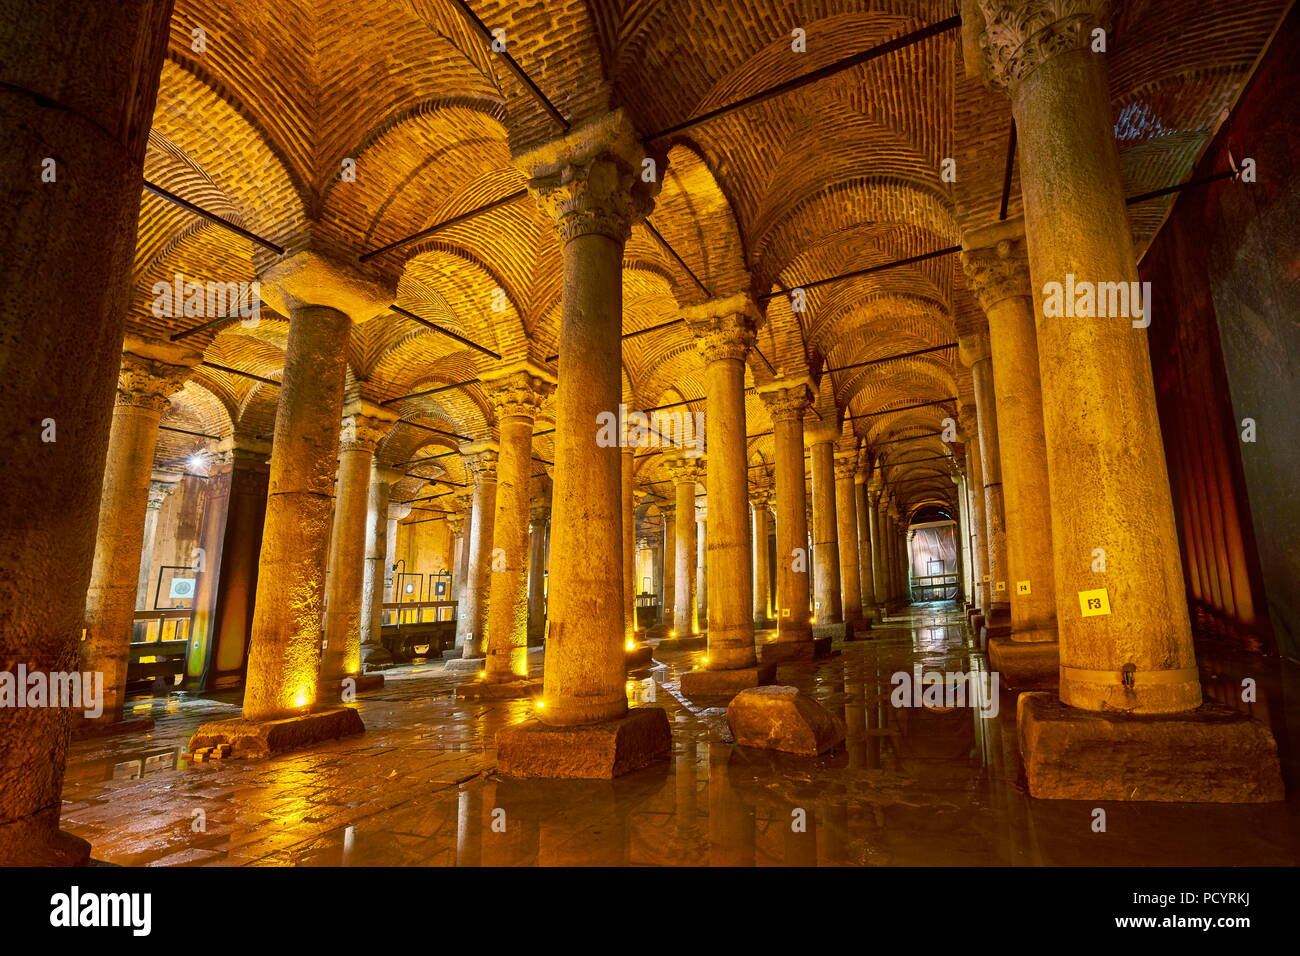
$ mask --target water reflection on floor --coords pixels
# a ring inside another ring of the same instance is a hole
[[[75,744],[65,786],[64,828],[91,840],[96,858],[125,865],[693,865],[1292,865],[1300,861],[1300,802],[1241,807],[1030,800],[1020,780],[1012,694],[977,707],[895,707],[893,675],[937,672],[981,675],[986,660],[951,604],[910,607],[823,663],[782,665],[777,678],[816,697],[845,722],[846,744],[821,758],[801,758],[733,746],[719,701],[681,699],[677,680],[705,651],[660,649],[655,667],[631,676],[629,690],[667,709],[676,742],[672,759],[613,781],[520,781],[494,773],[495,731],[527,715],[526,702],[456,700],[450,692],[457,678],[430,664],[390,671],[387,687],[359,701],[368,734],[267,761],[192,765],[179,757],[189,734],[203,721],[239,712],[235,701],[173,695],[134,702],[157,717],[155,731]],[[1106,832],[1094,832],[1095,807],[1106,809]],[[1282,714],[1277,690],[1271,714]]]

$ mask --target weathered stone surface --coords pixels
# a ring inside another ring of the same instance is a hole
[[[1265,725],[1224,706],[1208,703],[1189,713],[1164,715],[1126,715],[1088,711],[1064,706],[1053,693],[1037,692],[1020,695],[1017,714],[1021,749],[1031,796],[1048,799],[1108,800],[1202,803],[1240,803],[1282,800],[1285,796],[1274,738]]]
[[[714,670],[702,669],[689,671],[681,676],[681,693],[687,697],[704,696],[731,696],[745,689],[772,683],[775,679],[775,664],[765,663],[752,667],[723,670]]]
[[[261,759],[275,753],[301,748],[318,742],[364,733],[366,729],[356,709],[342,707],[267,721],[259,721],[237,718],[203,724],[188,742],[189,751],[229,744],[232,756],[236,758]]]
[[[1010,690],[1021,691],[1054,688],[1059,682],[1059,671],[1060,657],[1058,642],[1016,642],[1007,637],[990,637],[987,650],[991,670],[1000,674],[1001,683]]]
[[[652,663],[654,648],[647,644],[639,644],[630,649],[626,649],[624,654],[626,665],[629,669],[646,666]]]
[[[456,686],[456,696],[470,698],[510,699],[541,696],[542,691],[542,682],[537,680],[524,680],[492,682],[480,680]]]
[[[815,639],[821,639],[829,642],[837,640],[846,641],[853,640],[856,625],[854,621],[839,622],[814,625],[813,632]]]
[[[845,730],[841,722],[816,701],[791,686],[773,685],[742,690],[731,702],[727,710],[728,724],[736,743],[740,745],[810,755],[816,755],[832,749],[844,740]]]
[[[481,657],[476,658],[456,658],[447,660],[444,666],[444,670],[449,673],[474,673],[485,670],[485,658]]]
[[[672,737],[667,715],[661,707],[633,708],[622,718],[598,723],[565,727],[546,725],[533,718],[501,730],[496,737],[498,769],[503,773],[519,777],[610,779],[638,769],[668,756],[672,748]]]

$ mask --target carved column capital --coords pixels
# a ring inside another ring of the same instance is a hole
[[[857,454],[855,450],[848,452],[837,452],[833,457],[833,467],[835,480],[853,480],[858,469]]]
[[[735,360],[743,362],[755,344],[762,317],[751,297],[745,293],[681,309],[681,315],[694,335],[696,345],[707,363],[723,360]]]
[[[788,383],[778,382],[769,387],[759,389],[759,396],[767,408],[774,423],[794,421],[802,421],[807,410],[811,405],[812,394],[806,379]]]
[[[630,123],[620,109],[577,127],[551,143],[514,158],[514,163],[529,177],[528,189],[552,218],[562,245],[577,236],[599,234],[624,244],[629,237],[632,225],[648,216],[662,181],[666,159],[655,158],[655,176],[648,183],[643,176],[647,155]]]
[[[694,458],[681,457],[669,459],[665,464],[673,483],[677,485],[688,483],[694,484],[703,480],[705,471],[703,458]]]
[[[170,479],[155,479],[150,480],[146,506],[148,511],[159,511],[166,498],[176,490],[180,483],[179,481]]]
[[[1003,237],[990,245],[968,248],[962,252],[962,265],[968,284],[986,313],[995,305],[1005,299],[1016,296],[1031,298],[1032,294],[1027,248],[1023,237]]]
[[[171,397],[182,389],[196,362],[187,364],[173,364],[150,356],[126,352],[122,355],[115,405],[120,406],[136,407],[153,411],[161,415],[169,406]]]
[[[497,482],[498,449],[495,443],[487,442],[477,442],[463,447],[462,454],[462,459],[468,472],[472,475],[476,486],[484,482]]]
[[[551,508],[549,504],[541,504],[531,506],[529,514],[529,530],[533,533],[539,533],[544,530],[550,519],[551,512]]]
[[[546,397],[550,395],[555,386],[553,378],[535,369],[519,368],[485,381],[485,390],[498,420],[510,417],[535,419]]]
[[[1115,0],[974,0],[983,18],[983,28],[979,35],[979,44],[984,56],[987,75],[998,86],[1011,90],[1041,65],[1060,53],[1089,48],[1093,29],[1110,27]]]

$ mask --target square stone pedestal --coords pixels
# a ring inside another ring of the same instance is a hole
[[[775,683],[776,664],[766,662],[752,667],[723,670],[698,669],[682,674],[680,685],[681,693],[687,697],[720,696],[733,696],[746,688]]]
[[[188,751],[228,744],[233,758],[261,759],[276,753],[301,748],[319,742],[364,733],[365,728],[357,710],[341,707],[272,720],[253,721],[241,717],[202,724],[188,743]]]
[[[832,639],[828,636],[818,636],[809,641],[770,642],[760,645],[759,652],[762,664],[775,664],[793,662],[809,662],[830,657],[832,653]]]
[[[987,650],[990,670],[999,674],[1000,684],[1013,691],[1045,690],[1059,687],[1059,642],[1017,642],[1007,637],[990,637]]]
[[[385,677],[379,673],[365,673],[358,675],[352,675],[348,678],[329,680],[323,680],[319,683],[317,692],[318,700],[340,700],[343,690],[345,680],[351,679],[354,683],[352,689],[354,693],[359,693],[383,689],[385,685]]]
[[[539,680],[525,680],[490,682],[480,680],[457,686],[455,692],[457,697],[495,699],[516,699],[541,696],[543,683]]]
[[[1055,799],[1213,803],[1252,803],[1277,801],[1285,798],[1275,740],[1264,724],[1216,703],[1206,703],[1191,713],[1164,715],[1126,715],[1087,711],[1065,706],[1053,693],[1035,692],[1019,696],[1017,714],[1020,743],[1030,794],[1036,798]]]
[[[671,731],[666,712],[658,707],[632,708],[623,718],[592,724],[566,727],[546,725],[532,718],[505,728],[496,734],[497,768],[501,773],[517,777],[587,779],[612,779],[668,757],[672,749]]]
[[[448,673],[477,673],[485,669],[485,658],[479,657],[477,658],[456,658],[448,659],[444,665],[444,671]]]

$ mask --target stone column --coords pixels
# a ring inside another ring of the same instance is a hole
[[[156,473],[149,483],[148,494],[135,602],[136,609],[152,609],[151,574],[157,534],[157,524],[161,508],[164,502],[179,486],[181,476]]]
[[[620,459],[618,445],[598,440],[600,415],[618,414],[621,396],[622,254],[633,224],[649,213],[665,157],[647,157],[630,123],[619,110],[577,126],[560,139],[514,159],[529,177],[529,188],[553,216],[561,246],[564,272],[559,344],[561,375],[556,399],[550,616],[543,700],[534,720],[514,725],[497,734],[499,770],[516,775],[613,777],[667,756],[672,738],[662,708],[627,709]],[[590,724],[579,740],[562,728]]]
[[[696,532],[695,509],[696,486],[702,471],[700,459],[682,457],[666,462],[674,484],[676,521],[675,564],[675,590],[676,598],[673,629],[678,637],[688,637],[699,632],[696,602]]]
[[[544,643],[546,592],[546,536],[550,515],[549,504],[538,504],[531,507],[529,524],[530,542],[528,607],[529,633],[529,644],[535,646]]]
[[[306,306],[292,311],[283,382],[278,403],[244,705],[244,717],[253,720],[281,718],[304,710],[316,702],[326,567],[334,501],[334,486],[350,320],[344,312],[326,306]]]
[[[880,619],[875,592],[874,569],[871,528],[871,507],[868,494],[869,463],[860,462],[854,477],[854,488],[859,558],[860,598],[864,625],[869,627],[872,622]]]
[[[971,511],[971,537],[976,613],[971,616],[971,623],[977,634],[979,627],[984,621],[990,598],[989,550],[987,546],[987,522],[985,516],[985,497],[982,492],[983,486],[982,466],[974,401],[960,406],[961,434],[964,443],[966,463],[967,489]]]
[[[749,296],[738,295],[681,310],[705,359],[709,450],[706,472],[708,511],[707,548],[708,671],[730,672],[728,687],[752,686],[757,680],[753,611],[753,573],[747,510],[748,486],[744,394],[745,358],[753,346],[761,317]],[[695,686],[720,686],[718,677],[688,680],[683,676],[683,694]]]
[[[140,569],[142,545],[159,423],[172,395],[179,391],[202,354],[189,349],[130,335],[126,339],[111,427],[99,512],[98,532],[89,590],[85,596],[85,638],[82,644],[82,669],[104,674],[104,707],[97,724],[121,721]]]
[[[859,552],[857,534],[856,498],[854,486],[854,476],[857,469],[857,450],[837,453],[834,457],[834,470],[836,486],[836,511],[841,577],[841,603],[844,620],[849,623],[861,623],[862,619],[860,571],[858,560]]]
[[[813,518],[814,568],[814,607],[816,622],[820,625],[844,622],[840,578],[836,491],[834,481],[834,441],[838,434],[838,428],[807,429],[807,440],[810,448]]]
[[[990,635],[989,650],[991,665],[1012,689],[1023,689],[1033,684],[1054,683],[1059,669],[1048,469],[1032,292],[1022,224],[1018,220],[981,230],[966,237],[962,265],[987,317],[999,424],[1000,461],[1006,522],[1007,590],[1011,607],[1011,642],[1052,645],[1044,648],[1006,648],[1006,639]]]
[[[872,557],[873,581],[877,614],[879,620],[884,620],[888,598],[888,580],[885,551],[882,546],[884,536],[883,507],[881,495],[883,484],[879,467],[868,483],[869,506],[868,511]]]
[[[321,673],[322,684],[333,693],[344,679],[360,677],[363,590],[367,557],[367,516],[370,500],[375,450],[398,418],[395,414],[367,400],[355,398],[345,406],[342,422],[329,557],[329,567]]]
[[[365,540],[365,564],[362,588],[360,655],[363,671],[378,670],[393,664],[392,654],[382,643],[383,608],[391,583],[391,564],[394,553],[397,518],[390,518],[390,488],[404,477],[403,471],[385,466],[376,458],[372,466],[368,489]],[[390,523],[392,527],[391,540],[389,533]]]
[[[982,477],[989,581],[986,614],[987,635],[1003,637],[1010,631],[1010,609],[998,420],[994,389],[992,361],[988,332],[983,322],[979,320],[959,332],[959,358],[971,370],[977,416],[978,445]]]
[[[708,542],[707,503],[701,503],[697,496],[695,505],[696,541],[696,616],[699,627],[707,632],[708,622],[708,599],[707,595],[708,577],[707,546]],[[701,460],[702,469],[706,464]]]
[[[464,560],[465,566],[464,584],[458,616],[456,644],[461,650],[461,659],[469,663],[451,666],[451,670],[479,670],[486,652],[485,631],[487,626],[490,596],[490,576],[492,572],[494,527],[496,511],[498,446],[496,442],[484,441],[462,445],[462,455],[468,473],[472,475],[473,491],[471,513]]]
[[[677,530],[674,504],[660,504],[660,511],[663,518],[663,607],[662,622],[668,632],[681,633],[676,627]]]
[[[1059,703],[1051,693],[1021,693],[1016,713],[1030,795],[1051,798],[1225,801],[1267,801],[1284,796],[1273,739],[1264,725],[1232,711],[1191,714],[1202,702],[1145,332],[1151,301],[1139,283],[1114,133],[1112,104],[1101,37],[1109,37],[1111,5],[1100,0],[979,0],[962,11],[967,36],[981,31],[986,73],[1009,92],[1020,144],[1023,202],[1034,291],[1051,509],[1061,666]],[[1087,292],[1110,300],[1102,317],[1088,316]],[[1120,289],[1142,295],[1142,310],[1121,308]],[[1128,715],[1169,714],[1161,721],[1126,719]],[[1203,770],[1206,753],[1213,753],[1214,773]]]
[[[637,645],[638,628],[636,616],[635,555],[636,542],[635,537],[635,500],[634,459],[635,447],[629,445],[621,449],[620,462],[620,479],[622,531],[622,554],[624,597],[624,644],[626,652],[634,650]]]
[[[753,608],[755,628],[767,628],[772,618],[770,573],[768,557],[768,528],[770,492],[765,488],[761,488],[749,496],[752,518],[752,547],[754,575],[754,601]]]
[[[1029,259],[1033,276],[1048,469],[1053,489],[1051,507],[1061,647],[1061,701],[1079,708],[1144,713],[1172,713],[1197,708],[1201,698],[1145,331],[1133,326],[1134,315],[1095,318],[1060,315],[1045,299],[1047,283],[1068,284],[1135,283],[1138,277],[1114,135],[1105,54],[1093,52],[1093,29],[1110,27],[1110,5],[1096,0],[1073,0],[1053,7],[1039,0],[979,0],[985,18],[999,26],[985,38],[989,75],[1008,91],[1017,124]],[[1079,597],[1104,590],[1110,613],[1082,615]]]
[[[455,554],[454,589],[456,604],[457,636],[455,647],[457,654],[461,650],[463,641],[462,619],[465,607],[469,560],[469,534],[473,526],[473,490],[452,495],[458,509],[458,514],[449,517],[449,525],[457,537]]]
[[[250,436],[239,434],[218,444],[210,473],[200,541],[200,556],[187,676],[195,681],[199,690],[229,690],[243,684],[254,609],[260,548],[267,501],[270,443]]]
[[[510,693],[522,696],[528,694],[528,541],[532,480],[532,437],[536,416],[554,384],[554,376],[535,366],[527,365],[493,377],[487,388],[499,424],[500,450],[497,466],[497,478],[487,630],[485,682],[496,685],[511,684]],[[493,696],[502,696],[504,688],[496,687]]]
[[[144,156],[168,34],[171,0],[108,4],[16,0],[5,5],[0,76],[0,123],[6,143],[0,153],[0,187],[10,240],[0,267],[0,320],[6,344],[0,352],[0,433],[5,451],[0,516],[0,660],[10,672],[23,665],[28,672],[75,671],[90,579],[113,393],[128,304]],[[60,795],[72,714],[60,708],[0,708],[0,736],[6,752],[0,771],[0,865],[76,865],[88,860],[89,844],[59,830]]]

